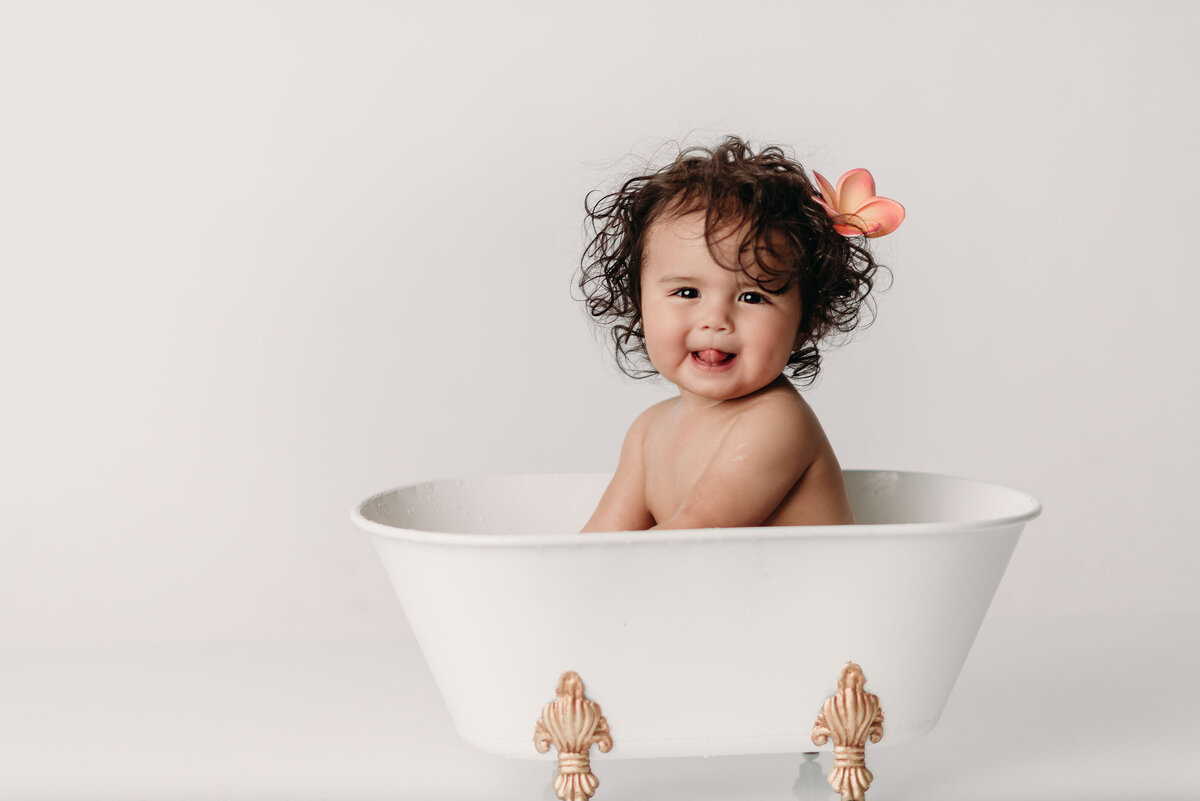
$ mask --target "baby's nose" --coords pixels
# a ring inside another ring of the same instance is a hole
[[[714,302],[705,305],[699,322],[701,330],[728,331],[732,329],[732,319],[726,304]]]

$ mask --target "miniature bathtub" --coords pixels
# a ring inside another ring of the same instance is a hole
[[[609,474],[495,476],[430,482],[386,491],[362,502],[351,515],[372,537],[460,736],[481,750],[506,757],[541,758],[532,745],[534,725],[565,670],[577,671],[612,728],[612,757],[666,757],[814,751],[812,725],[848,660],[859,664],[886,717],[882,745],[896,745],[928,733],[941,714],[1025,523],[1040,514],[1040,503],[1029,495],[987,483],[930,474],[848,470],[844,476],[859,525],[590,533],[578,533],[609,481]]]

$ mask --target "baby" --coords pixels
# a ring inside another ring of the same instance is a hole
[[[596,234],[584,254],[581,284],[591,316],[610,327],[619,363],[633,377],[660,374],[677,387],[680,395],[650,407],[633,422],[625,438],[615,474],[583,531],[614,531],[784,525],[852,524],[854,520],[837,458],[813,411],[783,372],[791,367],[791,378],[811,382],[820,369],[819,343],[832,331],[847,333],[856,327],[878,266],[865,246],[865,238],[888,234],[903,221],[904,209],[895,201],[875,196],[874,181],[865,169],[846,173],[835,188],[817,173],[820,192],[779,147],[768,147],[756,154],[737,137],[728,137],[714,149],[690,148],[662,170],[627,180],[620,189],[586,208]]]

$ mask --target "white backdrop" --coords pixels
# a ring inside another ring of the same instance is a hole
[[[610,187],[643,156],[673,152],[673,142],[710,144],[726,133],[789,146],[805,165],[832,176],[862,165],[909,211],[906,224],[877,250],[896,277],[873,327],[827,357],[820,383],[807,392],[845,466],[923,470],[989,479],[1034,493],[1046,507],[1019,547],[991,614],[1027,615],[1200,610],[1190,576],[1200,555],[1192,509],[1198,437],[1195,305],[1200,284],[1191,236],[1198,218],[1197,6],[1189,3],[871,4],[691,3],[3,3],[0,20],[0,645],[393,637],[406,625],[367,540],[347,520],[352,503],[389,485],[462,474],[611,470],[627,423],[670,387],[622,378],[572,295],[586,191]]]

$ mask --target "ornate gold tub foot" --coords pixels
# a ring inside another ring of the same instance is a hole
[[[834,744],[834,767],[828,776],[829,783],[841,796],[843,801],[865,801],[865,794],[874,777],[865,764],[865,747],[867,739],[877,744],[883,737],[883,716],[877,696],[864,691],[865,678],[859,665],[849,661],[843,668],[839,677],[837,693],[825,701],[812,730],[812,741],[818,746],[823,745],[832,737]]]
[[[600,780],[591,772],[589,756],[591,747],[596,744],[602,753],[612,749],[612,739],[607,721],[601,713],[600,705],[585,698],[583,682],[575,671],[566,671],[559,679],[555,700],[545,705],[535,728],[534,743],[538,753],[546,753],[552,744],[558,749],[559,770],[554,782],[555,794],[563,801],[588,801],[595,792]]]

